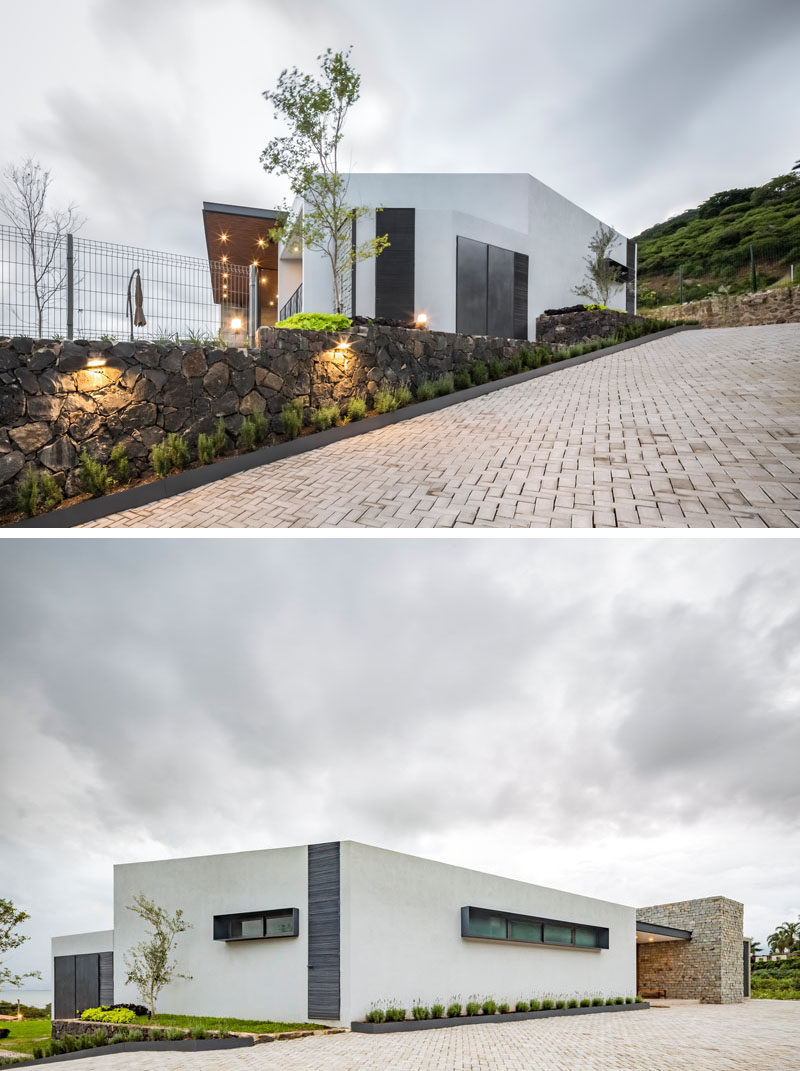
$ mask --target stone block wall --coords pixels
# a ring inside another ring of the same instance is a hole
[[[632,316],[624,312],[609,309],[589,310],[551,315],[543,314],[536,319],[536,343],[560,345],[571,345],[588,341],[598,338],[611,336],[619,325],[643,322],[643,318]]]
[[[740,295],[720,295],[698,301],[643,310],[643,314],[664,320],[697,319],[704,328],[749,326],[795,322],[800,322],[800,285]]]
[[[54,1019],[51,1024],[51,1038],[60,1039],[66,1034],[77,1036],[85,1034],[91,1034],[98,1030],[103,1030],[109,1037],[119,1030],[124,1028],[140,1030],[145,1039],[151,1037],[157,1040],[162,1040],[167,1027],[148,1026],[137,1024],[122,1024],[87,1021],[80,1019]]]
[[[688,941],[655,941],[651,943],[641,939],[637,944],[638,990],[664,989],[668,997],[676,999],[696,999],[708,1003],[731,1003],[743,1000],[743,904],[723,897],[711,897],[637,909],[637,920],[692,931],[692,939]]]
[[[422,382],[497,356],[505,360],[527,343],[515,340],[368,326],[337,334],[269,328],[260,328],[258,349],[191,348],[151,343],[65,342],[24,338],[0,339],[0,511],[15,508],[17,485],[27,465],[52,472],[68,496],[80,492],[76,465],[82,449],[104,462],[115,444],[124,444],[135,477],[149,470],[149,450],[169,432],[184,434],[193,459],[199,432],[210,432],[221,415],[231,438],[237,435],[244,417],[257,410],[270,418],[270,442],[282,435],[281,409],[289,401],[300,398],[307,418],[313,408],[336,402],[344,410],[351,396],[365,397],[369,407],[377,390],[404,382],[414,388]]]

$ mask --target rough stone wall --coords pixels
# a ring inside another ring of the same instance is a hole
[[[121,1024],[86,1021],[79,1019],[58,1019],[51,1022],[51,1038],[60,1039],[67,1033],[76,1036],[93,1033],[101,1028],[109,1037],[121,1029]],[[122,1024],[122,1028],[126,1026],[130,1029],[141,1030],[144,1038],[152,1037],[159,1040],[163,1039],[163,1034],[167,1027],[146,1026],[135,1024]]]
[[[546,344],[571,345],[602,337],[607,337],[613,334],[618,325],[634,322],[642,322],[642,317],[635,317],[623,312],[608,310],[590,310],[552,315],[541,314],[536,321],[536,342]]]
[[[749,326],[795,322],[800,322],[800,285],[740,295],[718,295],[709,299],[643,310],[647,314],[662,320],[697,319],[704,328]]]
[[[641,938],[637,944],[639,990],[662,989],[673,999],[697,999],[707,1003],[731,1003],[743,1000],[743,904],[723,897],[714,897],[636,909],[637,920],[692,931],[692,940],[685,942],[657,941],[650,943]]]
[[[308,418],[310,410],[335,401],[344,409],[352,396],[363,396],[371,406],[376,389],[404,382],[412,386],[495,356],[506,359],[526,343],[520,341],[368,326],[336,334],[268,328],[260,328],[258,349],[189,348],[149,343],[63,342],[25,338],[0,339],[0,511],[15,507],[18,482],[28,464],[52,472],[68,496],[80,490],[76,467],[81,449],[104,462],[115,444],[124,443],[134,476],[149,470],[149,450],[169,432],[185,434],[192,458],[196,456],[197,434],[211,431],[220,415],[231,437],[238,433],[244,416],[258,410],[270,419],[270,442],[282,434],[281,409],[290,399],[301,398]],[[347,343],[348,349],[336,351],[339,343]]]

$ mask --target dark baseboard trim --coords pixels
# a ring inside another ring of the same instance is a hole
[[[462,1015],[454,1018],[417,1020],[405,1020],[398,1022],[373,1023],[358,1021],[351,1022],[351,1031],[356,1032],[378,1034],[430,1029],[437,1029],[485,1023],[497,1023],[513,1021],[523,1021],[558,1016],[566,1016],[587,1014],[624,1012],[649,1009],[649,1003],[644,1001],[639,1003],[582,1008],[542,1010],[533,1012],[512,1012],[504,1014],[469,1016]]]
[[[117,1044],[110,1044],[47,1057],[37,1060],[19,1060],[14,1062],[13,1067],[39,1066],[53,1062],[100,1056],[120,1052],[157,1051],[197,1051],[246,1047],[251,1047],[255,1044],[252,1038],[233,1037],[235,1038],[189,1039],[182,1041],[159,1041],[125,1042]]]
[[[84,501],[75,505],[19,521],[6,528],[68,528],[77,526],[120,512],[151,504],[209,484],[230,476],[380,429],[480,397],[511,386],[583,364],[687,330],[698,330],[694,325],[681,325],[596,351],[426,401],[413,403],[393,412],[375,416],[356,422],[303,436],[294,440],[261,448],[142,485]]]

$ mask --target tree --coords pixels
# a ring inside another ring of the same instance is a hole
[[[607,305],[611,291],[622,283],[622,267],[609,259],[609,251],[618,239],[617,231],[602,223],[588,243],[589,254],[585,256],[586,274],[584,281],[580,286],[573,288],[573,293],[580,297],[586,298],[593,303]]]
[[[40,972],[36,971],[18,975],[12,972],[10,968],[4,964],[2,958],[5,953],[22,945],[30,937],[15,932],[20,924],[30,917],[26,912],[16,909],[11,900],[0,898],[0,988],[19,988],[26,978],[41,978]]]
[[[38,336],[42,336],[45,311],[58,293],[64,289],[66,282],[66,268],[59,256],[65,236],[80,229],[84,222],[77,212],[77,207],[73,202],[61,211],[48,207],[47,200],[52,177],[34,157],[28,157],[21,165],[11,164],[3,172],[3,182],[0,188],[0,209],[20,233],[30,260],[37,317]]]
[[[751,959],[755,957],[763,954],[763,949],[759,941],[751,941],[750,945],[750,949]]]
[[[155,1015],[157,998],[162,990],[177,978],[190,979],[190,975],[177,971],[177,961],[173,958],[178,935],[191,928],[191,924],[184,922],[182,909],[177,909],[171,917],[165,909],[145,897],[142,892],[133,896],[133,904],[125,906],[144,920],[148,928],[148,938],[129,949],[124,958],[127,973],[126,982],[135,985],[143,1003],[149,1007],[151,1015]]]
[[[263,97],[273,105],[276,119],[283,119],[290,127],[290,134],[272,139],[259,157],[265,170],[288,178],[292,194],[304,202],[303,208],[295,213],[285,207],[285,218],[269,232],[274,241],[292,240],[323,253],[331,266],[335,312],[342,312],[342,280],[355,262],[378,256],[389,243],[387,235],[379,236],[355,246],[352,241],[352,223],[369,212],[368,207],[348,205],[349,178],[339,173],[338,154],[347,113],[360,94],[360,75],[349,65],[350,50],[335,53],[329,48],[319,58],[322,78],[284,69],[278,78],[276,90],[264,92]]]
[[[793,951],[797,944],[800,937],[800,924],[787,922],[779,925],[772,934],[767,937],[767,942],[772,953],[781,953]]]

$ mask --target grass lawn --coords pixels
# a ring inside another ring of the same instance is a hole
[[[143,1025],[154,1025],[168,1027],[178,1027],[191,1029],[201,1027],[206,1030],[251,1032],[256,1033],[268,1033],[286,1031],[316,1029],[326,1029],[323,1025],[311,1023],[291,1023],[268,1021],[247,1020],[217,1017],[205,1017],[185,1015],[156,1014],[151,1020],[143,1016],[137,1017],[136,1023]]]
[[[0,1028],[10,1028],[10,1033],[8,1037],[0,1040],[0,1049],[31,1053],[34,1046],[41,1043],[41,1039],[49,1039],[51,1031],[51,1021],[47,1019],[32,1019],[28,1020],[0,1020]]]

